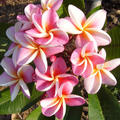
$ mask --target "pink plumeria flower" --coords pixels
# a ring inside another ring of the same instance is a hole
[[[25,32],[29,35],[34,38],[35,38],[35,42],[39,44],[45,45],[48,44],[55,44],[53,45],[61,44],[63,45],[67,43],[69,39],[68,35],[66,33],[59,29],[58,28],[56,25],[57,20],[58,22],[59,17],[55,11],[51,9],[46,11],[41,15],[42,14],[33,14],[32,16],[32,20],[35,27],[34,27],[31,29]]]
[[[55,10],[55,11],[59,9],[63,1],[64,0],[41,0],[41,6],[43,11],[51,9],[51,8]]]
[[[120,65],[120,58],[116,58],[118,59],[114,59],[106,62],[102,64],[97,64],[95,68],[94,69],[93,73],[87,78],[85,78],[84,83],[86,91],[90,94],[94,94],[98,92],[102,84],[111,85],[113,86],[116,85],[117,81],[113,74],[109,71],[111,71],[116,68],[116,67]],[[106,53],[104,49],[103,48],[100,52],[101,56],[102,54],[105,59],[106,57]]]
[[[79,75],[80,75],[85,78],[87,77],[93,72],[94,64],[99,64],[104,62],[104,58],[100,55],[99,55],[95,49],[94,44],[93,42],[89,42],[87,43],[82,47],[84,48],[78,48],[74,50],[72,54],[70,59],[72,63],[72,69],[74,74]]]
[[[49,116],[55,115],[58,119],[62,120],[64,118],[66,111],[66,103],[69,106],[79,106],[84,104],[85,103],[85,99],[80,96],[72,94],[71,93],[73,89],[73,87],[71,83],[67,82],[63,84],[62,84],[59,89],[58,91],[58,95],[55,97],[46,98],[42,100],[41,101],[40,103],[42,107],[42,113],[46,116],[51,117]]]
[[[106,18],[106,11],[102,9],[97,11],[98,12],[93,13],[87,20],[84,14],[81,10],[76,7],[72,5],[70,5],[68,6],[68,10],[70,17],[71,18],[66,17],[68,18],[60,19],[57,24],[60,29],[71,34],[77,35],[76,40],[76,44],[78,47],[82,47],[85,43],[89,41],[93,41],[95,45],[95,47],[100,46],[104,46],[109,44],[111,42],[111,38],[110,37],[105,31],[101,30],[103,28]],[[97,46],[96,45],[97,43]]]
[[[12,55],[15,49],[17,49],[18,45],[19,47],[19,42],[16,40],[15,35],[17,32],[21,31],[22,23],[18,22],[14,25],[16,26],[9,27],[6,31],[6,34],[10,41],[11,40],[13,42],[8,49],[8,50],[5,54],[4,56],[8,56]]]
[[[11,101],[13,101],[16,97],[20,89],[22,90],[23,94],[29,98],[30,98],[30,93],[28,88],[26,84],[27,83],[33,82],[32,81],[32,74],[34,73],[34,69],[29,65],[25,65],[20,67],[15,67],[13,63],[11,58],[6,57],[2,60],[1,65],[5,71],[6,72],[3,72],[0,76],[0,86],[10,86],[11,97]]]
[[[53,95],[51,96],[56,96],[57,94],[57,93],[59,86],[65,82],[69,81],[73,86],[77,85],[78,81],[78,80],[74,75],[68,74],[66,73],[67,69],[66,63],[65,62],[63,58],[59,57],[60,58],[56,58],[56,60],[52,63],[51,67],[49,67],[47,72],[45,74],[41,74],[36,68],[35,72],[37,77],[36,78],[36,86],[37,90],[42,91],[49,91],[47,92],[50,96]]]
[[[32,16],[34,13],[41,14],[42,14],[41,10],[41,6],[39,5],[29,4],[25,7],[24,11],[25,15],[19,15],[17,16],[17,20],[23,24],[21,25],[23,25],[21,29],[22,31],[26,30],[31,29],[31,28],[33,25],[32,20]]]
[[[47,64],[47,57],[49,57],[56,54],[64,51],[64,46],[60,45],[59,46],[45,45],[39,45],[35,43],[33,38],[25,34],[23,33],[25,32],[18,32],[16,35],[16,37],[17,41],[22,45],[19,48],[15,49],[15,50],[12,57],[13,61],[14,64],[17,65],[23,65],[31,63],[33,60],[35,64],[40,72],[45,73],[47,70],[48,65]]]

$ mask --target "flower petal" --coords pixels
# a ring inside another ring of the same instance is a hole
[[[100,88],[102,83],[102,78],[100,72],[97,72],[91,75],[87,78],[84,79],[84,84],[86,91],[90,94],[96,94]]]
[[[11,85],[10,89],[12,89],[11,92],[11,101],[13,101],[16,97],[17,96],[20,89],[20,86],[18,82],[15,86],[14,84],[13,87]]]
[[[89,28],[88,27],[87,32],[89,32],[96,41],[98,46],[103,46],[107,45],[111,43],[111,38],[105,31],[93,28]]]
[[[102,9],[100,10],[99,10],[91,15],[86,21],[84,25],[84,28],[87,28],[85,27],[90,28],[95,28],[102,29],[104,25],[106,18],[106,11]],[[101,18],[102,18],[102,19],[101,20]]]
[[[13,63],[11,58],[6,57],[5,56],[1,62],[1,65],[8,75],[14,78],[17,78],[16,69]]]
[[[81,30],[82,30],[82,26],[84,23],[86,19],[85,15],[84,14],[81,10],[76,7],[72,5],[69,5],[68,8],[69,13],[70,17],[76,26]]]
[[[104,68],[108,70],[109,71],[111,71],[120,65],[120,58],[116,58],[116,59],[111,60],[104,63]]]
[[[15,27],[11,26],[13,27],[9,27],[6,31],[6,34],[9,39],[13,42],[17,43],[15,39]]]
[[[106,52],[104,48],[102,48],[99,53],[105,60],[106,58]]]
[[[50,8],[54,9],[55,11],[59,9],[63,1],[64,0],[48,0],[47,7]]]
[[[0,86],[10,86],[16,83],[18,81],[15,80],[7,74],[5,73],[7,72],[3,72],[0,76]]]
[[[84,104],[85,103],[85,99],[83,97],[76,95],[73,94],[65,96],[65,101],[67,105],[72,106],[79,106]]]
[[[117,80],[116,79],[112,73],[104,69],[103,68],[101,72],[102,78],[102,83],[105,84],[109,85],[113,85],[113,86],[117,84]]]
[[[45,73],[47,70],[48,64],[47,63],[47,59],[45,54],[43,50],[41,48],[40,51],[36,58],[35,57],[34,62],[37,68],[41,73]]]
[[[57,25],[59,28],[65,32],[69,33],[70,34],[78,34],[83,33],[78,29],[77,28],[72,22],[70,19],[71,18],[67,19],[62,19],[58,20]]]
[[[12,58],[13,61],[16,67],[16,65],[21,65],[28,64],[33,61],[36,57],[38,53],[38,51],[31,49],[26,48],[24,47],[20,47],[18,46],[14,51]]]
[[[46,11],[45,11],[42,16],[42,26],[44,30],[44,31],[48,31],[54,28],[56,28],[56,22],[58,21],[59,17],[56,12],[57,11],[52,10],[54,9],[50,9]]]
[[[60,57],[56,59],[51,66],[50,71],[52,76],[53,75],[54,76],[65,73],[67,69],[66,63],[65,62],[63,58]]]
[[[45,48],[44,53],[45,51],[46,56],[49,57],[56,54],[60,53],[64,51],[64,46],[60,45],[58,46],[50,46],[49,48],[49,46]]]
[[[58,119],[62,120],[64,118],[66,111],[66,104],[64,98],[60,108],[56,114],[55,115]]]
[[[78,84],[78,80],[76,76],[69,74],[61,74],[57,76],[59,80],[59,83],[60,85],[65,82],[69,82],[74,86]]]
[[[17,72],[18,76],[23,79],[25,83],[31,83],[32,81],[32,76],[34,72],[34,68],[33,70],[32,66],[28,65],[24,65],[20,67]]]
[[[22,80],[23,79],[19,80],[19,83],[23,90],[26,96],[27,95],[29,99],[30,97],[30,93],[28,88],[24,81]]]

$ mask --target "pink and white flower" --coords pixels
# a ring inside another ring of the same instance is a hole
[[[85,88],[88,93],[93,94],[97,93],[99,90],[102,84],[111,85],[113,86],[116,85],[117,81],[113,74],[109,71],[111,71],[116,68],[116,67],[120,65],[120,58],[116,58],[118,59],[115,59],[105,62],[101,64],[97,64],[93,71],[93,73],[87,78],[85,78],[84,83]],[[104,49],[103,48],[101,52],[100,50],[100,54],[103,55],[104,59],[106,58],[106,53]]]
[[[27,83],[33,82],[32,81],[32,74],[34,73],[34,69],[29,65],[25,65],[20,67],[15,67],[13,63],[11,58],[6,57],[1,61],[1,65],[5,71],[6,72],[3,72],[0,76],[0,86],[10,86],[11,97],[11,101],[13,101],[16,97],[20,89],[22,90],[23,94],[29,98],[30,98],[30,93],[28,88],[26,84]]]
[[[40,101],[40,103],[42,107],[42,113],[46,116],[50,117],[50,116],[54,115],[59,119],[63,119],[65,115],[66,111],[66,103],[69,106],[79,106],[84,104],[85,103],[85,99],[80,96],[72,94],[71,93],[73,89],[73,85],[71,83],[67,82],[63,84],[62,84],[59,89],[58,91],[58,95],[54,97],[46,98]]]
[[[51,9],[51,8],[55,10],[55,11],[59,9],[63,1],[64,0],[41,0],[41,7],[43,11]]]
[[[78,47],[82,47],[86,42],[93,41],[95,45],[95,47],[99,46],[103,46],[107,45],[111,42],[111,38],[110,37],[105,31],[101,30],[103,28],[106,18],[106,11],[102,9],[97,11],[98,12],[93,13],[87,20],[84,14],[81,10],[76,7],[72,5],[70,5],[68,6],[68,10],[70,17],[69,19],[69,17],[62,19],[59,20],[57,24],[60,29],[68,33],[72,34],[77,35],[76,40],[76,44]]]
[[[82,48],[78,48],[74,50],[72,54],[70,59],[72,63],[72,69],[74,74],[79,75],[80,75],[85,78],[89,76],[93,72],[94,66],[95,64],[99,64],[104,62],[104,58],[100,55],[99,55],[95,49],[94,44],[93,42],[89,42],[85,44]]]
[[[18,40],[21,45],[21,46],[16,49],[15,50],[12,57],[13,62],[15,65],[15,66],[19,65],[23,65],[31,63],[33,61],[40,72],[45,73],[47,70],[48,65],[47,64],[47,57],[49,57],[56,54],[61,52],[64,51],[64,46],[60,45],[56,46],[48,45],[39,45],[34,42],[34,39],[26,34],[23,33],[25,32],[18,32],[17,34],[16,32],[16,36],[17,42]]]
[[[56,60],[52,63],[51,67],[48,67],[48,69],[46,73],[45,74],[41,74],[38,70],[37,68],[35,71],[37,77],[36,78],[36,86],[37,90],[42,91],[47,91],[47,92],[49,96],[53,95],[51,96],[56,96],[59,88],[61,85],[62,84],[66,82],[70,82],[73,86],[77,85],[78,81],[78,80],[74,75],[68,74],[66,73],[67,69],[66,63],[65,62],[63,58],[59,57],[60,58],[56,58]]]
[[[57,27],[56,25],[56,21],[57,22],[59,18],[57,14],[54,10],[51,9],[46,11],[41,15],[42,14],[33,14],[32,17],[32,21],[35,27],[34,27],[31,29],[26,31],[26,34],[30,35],[31,37],[35,38],[35,42],[42,45],[50,44],[54,45],[61,44],[63,45],[67,43],[69,39],[68,35]]]

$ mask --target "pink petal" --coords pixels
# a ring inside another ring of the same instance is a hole
[[[97,72],[91,75],[87,78],[84,79],[84,84],[86,91],[90,94],[96,94],[100,88],[102,83],[102,78],[100,72]]]
[[[18,82],[17,84],[10,87],[11,91],[11,101],[13,101],[16,97],[17,96],[20,89],[20,86]]]
[[[90,28],[86,30],[93,36],[93,37],[96,41],[98,46],[103,46],[107,45],[111,43],[111,38],[105,31],[93,28]]]
[[[84,32],[78,35],[77,35],[75,43],[76,45],[76,47],[82,47],[87,43],[91,41],[94,43],[94,48],[96,52],[98,48],[97,49],[97,44],[95,40],[91,34],[89,32],[85,31]]]
[[[66,64],[63,58],[60,57],[56,59],[51,66],[50,70],[51,74],[51,75],[56,76],[60,74],[62,74],[66,72],[67,68]]]
[[[61,97],[63,96],[61,95],[69,95],[72,91],[74,86],[73,86],[71,82],[65,82],[62,84],[61,85],[58,91],[58,96]]]
[[[59,102],[58,104],[52,107],[48,108],[42,108],[42,111],[43,115],[47,116],[48,117],[52,116],[52,115],[56,114],[57,111],[58,113],[59,108],[60,110],[61,104]]]
[[[52,81],[54,79],[50,76],[50,72],[49,74],[48,71],[44,74],[42,74],[36,67],[35,72],[36,76],[40,79],[42,79],[46,81]]]
[[[24,10],[25,14],[30,21],[32,20],[32,14],[35,13],[41,13],[40,10],[41,9],[37,7],[37,5],[32,4],[28,4],[25,8]]]
[[[32,76],[34,72],[34,68],[33,70],[32,66],[28,65],[24,65],[20,67],[17,72],[18,76],[23,79],[25,83],[31,83],[32,81]]]
[[[101,72],[102,78],[102,83],[105,84],[109,85],[113,85],[113,86],[117,84],[117,80],[116,79],[112,73],[104,69],[103,68]]]
[[[68,43],[69,39],[68,35],[66,35],[68,34],[58,29],[55,29],[51,30],[51,31],[53,35],[53,39],[50,44],[51,45],[55,46],[59,45],[63,45],[67,43]]]
[[[3,72],[0,76],[0,86],[10,86],[16,83],[16,80],[15,80],[7,74],[5,73],[7,72]]]
[[[64,51],[64,46],[60,45],[58,46],[50,46],[46,47],[44,51],[47,57],[49,57],[56,54],[60,53]]]
[[[1,65],[8,75],[14,78],[18,77],[17,76],[16,71],[16,69],[13,63],[11,58],[6,57],[5,56],[1,62]]]
[[[56,28],[56,22],[58,21],[59,17],[55,11],[51,9],[50,9],[46,11],[45,11],[42,16],[42,26],[44,30],[44,31],[48,31],[54,28]]]
[[[91,61],[92,60],[87,59],[87,65],[85,71],[82,73],[81,74],[82,77],[86,78],[91,75],[91,74],[93,71],[93,65]]]
[[[108,70],[109,71],[111,71],[120,65],[120,58],[116,58],[116,59],[111,60],[104,63],[104,68]]]
[[[64,98],[63,100],[63,104],[62,102],[61,106],[59,110],[55,115],[59,120],[60,118],[60,120],[64,118],[66,111],[66,104]]]
[[[22,23],[21,22],[17,22],[16,24],[15,22],[15,32],[19,32],[20,31],[22,27]]]
[[[36,89],[40,91],[47,91],[51,89],[55,84],[53,81],[49,81],[43,80],[38,78],[36,84]]]
[[[19,83],[26,96],[28,96],[28,98],[30,98],[30,94],[29,90],[27,86],[23,80],[19,80]]]
[[[40,51],[36,58],[35,57],[34,62],[37,68],[41,73],[45,73],[47,70],[48,64],[47,63],[47,59],[45,54],[43,50],[41,48]]]
[[[12,55],[17,45],[18,44],[12,43],[11,44],[7,51],[7,52],[3,55],[7,57],[11,55]]]
[[[65,101],[67,105],[72,106],[79,106],[84,104],[85,103],[85,99],[82,97],[77,95],[71,94],[72,95],[68,95],[65,97]]]
[[[29,20],[27,18],[25,15],[17,15],[17,20],[22,23],[24,23]]]
[[[84,59],[83,58],[81,55],[81,48],[78,48],[74,50],[71,56],[70,61],[73,62],[71,63],[75,65],[79,65],[83,64]]]
[[[13,42],[17,43],[15,39],[15,27],[11,26],[13,27],[9,27],[6,31],[6,34],[9,39]]]
[[[100,10],[99,10],[91,15],[86,21],[84,25],[84,28],[87,28],[85,27],[90,28],[95,28],[102,29],[104,25],[106,18],[106,11],[102,9]],[[101,18],[102,18],[102,19],[101,20]]]
[[[99,53],[105,60],[106,58],[106,52],[104,48],[102,48]]]
[[[105,60],[104,59],[102,56],[96,53],[90,53],[86,55],[88,56],[88,58],[92,61],[93,65],[100,64],[104,63]]]
[[[18,43],[22,45],[23,47],[31,49],[35,49],[34,48],[30,43],[29,40],[28,42],[24,35],[26,34],[23,32],[17,32],[15,35],[15,37]],[[31,41],[32,41],[32,40],[31,39]]]
[[[70,17],[76,26],[81,30],[82,30],[82,26],[84,23],[86,19],[85,15],[84,14],[81,10],[76,7],[72,5],[69,5],[68,8],[69,13]]]
[[[33,25],[32,24],[31,22],[27,21],[24,23],[23,24],[23,25],[21,29],[21,31],[23,31],[31,29]]]
[[[35,50],[22,47],[17,47],[14,51],[12,58],[15,65],[22,65],[31,63],[36,57],[38,53],[38,51],[35,51]]]
[[[82,75],[85,71],[87,67],[87,60],[85,60],[84,59],[83,64],[76,66],[78,65],[73,65],[72,68],[74,74],[77,75]]]
[[[53,33],[48,33],[50,34],[46,37],[47,36],[39,38],[35,40],[35,42],[42,45],[46,45],[52,42],[53,40],[53,36],[54,38]]]
[[[80,34],[82,32],[70,21],[72,20],[64,19],[60,19],[59,21],[58,19],[57,25],[59,28],[65,32],[69,33],[70,34]]]
[[[69,82],[74,86],[78,84],[78,80],[76,76],[69,74],[61,74],[57,76],[59,80],[59,83],[60,85],[65,82]]]
[[[47,6],[50,8],[54,9],[56,11],[59,9],[63,1],[64,0],[48,0]]]
[[[55,92],[56,86],[54,85],[50,90],[46,91],[46,92],[49,98],[50,97],[55,97],[55,94],[56,90]]]

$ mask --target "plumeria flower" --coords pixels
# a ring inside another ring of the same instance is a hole
[[[31,29],[26,31],[27,34],[34,38],[35,38],[35,42],[42,45],[51,44],[57,45],[58,44],[62,44],[62,45],[67,43],[69,39],[68,35],[66,33],[59,29],[58,28],[56,25],[57,20],[58,22],[59,17],[55,11],[51,9],[46,11],[41,15],[42,14],[33,14],[32,16],[32,20],[35,27],[34,27]]]
[[[113,86],[116,85],[117,82],[115,77],[114,76],[110,71],[111,71],[116,68],[116,67],[120,65],[120,58],[116,58],[118,59],[114,59],[106,62],[102,64],[97,64],[95,68],[94,69],[93,73],[87,78],[85,78],[84,83],[86,91],[91,94],[94,94],[98,92],[102,84],[111,85]],[[100,52],[101,56],[102,54],[105,59],[106,57],[106,53],[104,49],[103,48]]]
[[[6,31],[6,34],[10,41],[11,40],[13,42],[8,49],[8,50],[5,54],[4,56],[8,56],[12,55],[15,49],[17,49],[17,48],[19,45],[18,41],[16,40],[15,35],[17,32],[21,31],[22,23],[18,22],[14,25],[16,26],[9,27]]]
[[[58,89],[60,85],[68,81],[74,86],[77,85],[78,81],[78,80],[74,75],[68,74],[66,73],[67,69],[66,63],[65,62],[63,58],[59,57],[60,58],[56,58],[56,60],[52,63],[51,67],[48,67],[48,71],[44,74],[41,74],[38,70],[37,68],[35,71],[37,77],[36,78],[36,86],[37,90],[42,91],[47,91],[47,92],[51,97],[51,92],[53,96],[56,96],[57,94]]]
[[[47,45],[39,45],[35,43],[33,38],[25,34],[23,33],[25,32],[19,32],[15,34],[17,35],[16,36],[17,42],[18,40],[21,45],[21,46],[16,49],[15,50],[12,57],[13,61],[13,62],[15,65],[15,66],[19,65],[23,65],[31,63],[33,60],[35,64],[40,72],[45,73],[47,70],[48,65],[47,64],[47,57],[49,57],[56,54],[64,51],[64,46],[60,45],[59,46]]]
[[[40,101],[40,103],[42,107],[42,113],[46,116],[51,117],[49,116],[55,115],[58,119],[62,120],[64,118],[66,111],[66,103],[69,106],[79,106],[84,104],[85,103],[85,99],[80,96],[72,94],[71,93],[73,89],[73,85],[71,83],[67,82],[63,84],[62,84],[59,89],[58,91],[58,95],[55,97],[46,98]]]
[[[1,61],[1,65],[5,71],[6,72],[3,72],[0,76],[0,86],[10,86],[11,97],[11,101],[13,101],[16,97],[20,89],[22,90],[23,94],[29,98],[30,98],[30,93],[28,88],[26,84],[27,83],[33,82],[32,81],[32,74],[34,73],[34,69],[29,65],[25,65],[20,67],[15,67],[13,63],[11,58],[6,57]]]
[[[103,28],[106,18],[106,11],[102,9],[97,11],[98,12],[93,13],[87,20],[84,14],[81,10],[76,7],[72,5],[70,5],[68,6],[68,10],[70,17],[69,19],[69,17],[62,19],[59,20],[57,24],[60,29],[71,34],[77,35],[76,40],[76,44],[78,47],[82,47],[85,43],[89,41],[93,41],[95,45],[95,47],[100,46],[104,46],[109,44],[111,42],[111,38],[110,37],[105,31],[101,30]],[[96,45],[97,43],[97,46]]]
[[[41,6],[38,4],[39,5],[29,4],[25,7],[24,11],[25,15],[19,15],[17,16],[17,20],[23,24],[21,25],[23,25],[21,29],[22,31],[26,30],[31,29],[31,28],[33,25],[32,20],[32,16],[34,13],[41,14],[42,14],[41,10]]]
[[[89,42],[85,44],[82,48],[78,48],[74,50],[71,56],[70,60],[72,63],[72,69],[74,74],[79,75],[80,75],[85,78],[89,76],[93,72],[94,64],[99,64],[104,62],[104,58],[99,54],[97,52],[95,49],[94,44],[93,42]]]
[[[51,8],[55,10],[55,11],[59,9],[63,1],[64,0],[41,0],[41,6],[43,11],[51,9]]]

